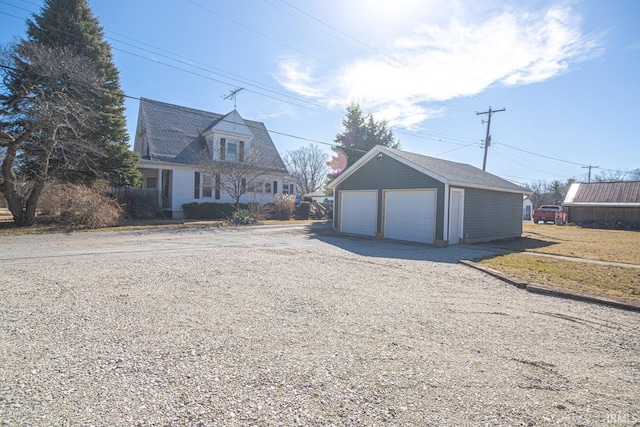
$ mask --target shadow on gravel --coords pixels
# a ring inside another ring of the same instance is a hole
[[[352,253],[367,257],[399,259],[408,260],[427,261],[456,264],[462,259],[471,259],[484,256],[494,255],[494,252],[485,248],[476,248],[465,245],[460,245],[444,248],[436,247],[432,245],[353,236],[340,234],[328,229],[314,229],[309,229],[310,237]]]

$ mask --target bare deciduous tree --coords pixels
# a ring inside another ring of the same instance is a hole
[[[262,177],[270,173],[269,169],[265,166],[266,158],[260,151],[256,150],[250,149],[237,161],[223,161],[207,159],[202,161],[201,166],[204,173],[212,177],[212,185],[214,191],[224,191],[232,198],[237,210],[239,207],[241,197],[246,193],[248,188]]]
[[[91,93],[90,88],[98,88],[99,80],[90,61],[72,55],[67,49],[46,47],[33,43],[22,43],[3,53],[1,64],[2,82],[0,89],[0,146],[4,151],[0,180],[0,189],[4,195],[17,226],[35,225],[37,204],[45,184],[51,155],[56,147],[65,148],[82,143],[83,137],[95,125],[96,115],[86,106],[86,96]]]
[[[627,180],[630,181],[640,180],[640,169],[637,169],[628,171],[620,170],[604,170],[594,176],[594,182],[618,182]]]
[[[298,149],[287,152],[283,159],[288,169],[290,174],[296,181],[297,186],[300,192],[307,194],[313,193],[322,187],[328,170],[327,163],[327,154],[322,152],[316,145],[312,144],[308,146],[302,147]]]

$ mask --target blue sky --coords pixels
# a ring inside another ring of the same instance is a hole
[[[237,96],[237,109],[243,117],[264,122],[281,153],[315,142],[328,153],[350,102],[359,102],[363,111],[389,123],[404,150],[482,167],[487,116],[475,113],[506,108],[492,116],[487,171],[517,183],[570,179],[587,180],[588,165],[599,166],[592,174],[640,168],[640,0],[537,1],[433,0],[327,0],[320,2],[292,0],[178,0],[162,2],[147,0],[89,0],[89,5],[101,23],[119,69],[122,88],[130,97],[143,97],[224,114],[234,109],[233,101],[222,98],[235,88],[244,88]],[[39,11],[43,3],[35,0],[0,0],[0,44],[24,36],[26,18]],[[138,110],[138,100],[126,100],[129,133],[133,138]]]

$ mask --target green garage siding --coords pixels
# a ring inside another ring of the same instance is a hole
[[[463,231],[465,242],[480,241],[484,240],[520,236],[523,230],[522,215],[523,198],[522,194],[465,188],[464,221]]]
[[[364,164],[354,173],[348,177],[336,187],[334,197],[334,212],[339,212],[339,192],[343,190],[378,190],[378,208],[377,233],[382,233],[382,220],[383,198],[382,190],[397,189],[437,189],[436,235],[436,239],[443,240],[444,192],[444,184],[384,154],[381,158],[375,157]],[[335,224],[338,228],[340,224]]]

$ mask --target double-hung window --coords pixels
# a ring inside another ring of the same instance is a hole
[[[238,145],[236,141],[227,141],[226,146],[226,159],[227,161],[236,162],[238,157],[237,154],[238,148],[237,144]]]
[[[204,174],[203,177],[203,184],[202,195],[203,199],[204,197],[211,198],[212,196],[212,178],[209,174]]]
[[[238,141],[228,140],[225,138],[220,138],[219,151],[219,161],[241,162],[245,162],[246,152],[246,145],[244,141]]]

